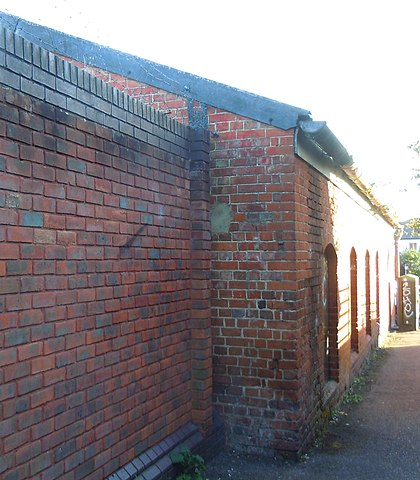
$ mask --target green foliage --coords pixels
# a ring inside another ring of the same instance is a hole
[[[415,152],[415,154],[420,156],[420,141],[417,141],[410,145],[409,144],[409,148]]]
[[[420,218],[412,218],[407,224],[408,227],[412,229],[412,234],[415,235],[420,235]]]
[[[409,144],[409,148],[419,157],[420,157],[420,141],[417,141],[410,145]],[[414,178],[420,180],[420,169],[418,168],[416,168],[412,170],[414,170],[415,174]]]
[[[189,449],[184,447],[180,450],[171,454],[170,457],[173,463],[179,465],[182,472],[176,478],[176,480],[204,480],[202,475],[206,469],[203,458],[199,455],[195,455],[191,453]]]
[[[416,275],[420,277],[420,252],[415,250],[406,250],[401,252],[400,256],[401,270],[404,272]]]
[[[359,403],[363,400],[363,396],[354,392],[351,387],[345,394],[343,397],[343,404],[347,405],[348,404],[355,404]]]
[[[358,386],[362,386],[366,384],[366,377],[362,375],[356,377],[353,382],[352,384],[353,388],[355,386],[360,387]]]
[[[359,393],[357,393],[357,390],[366,385],[366,378],[364,375],[360,375],[354,379],[350,387],[344,395],[342,402],[344,405],[355,404],[359,403],[363,400],[363,396]]]

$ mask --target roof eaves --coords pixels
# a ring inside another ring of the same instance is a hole
[[[343,166],[342,168],[347,175],[369,201],[372,206],[373,211],[378,214],[382,216],[386,221],[396,229],[400,233],[397,235],[401,235],[402,231],[402,227],[398,221],[394,218],[390,212],[388,207],[382,204],[378,198],[377,198],[372,190],[364,181],[357,168],[353,165]]]
[[[372,207],[373,211],[381,216],[400,233],[401,227],[389,212],[389,209],[378,200],[374,194],[371,187],[367,185],[361,176],[354,162],[352,157],[330,129],[325,121],[319,121],[305,120],[299,122],[299,127],[297,130],[297,144],[302,140],[310,143],[313,148],[321,158],[325,158],[340,168],[368,201]]]
[[[324,156],[329,157],[332,161],[340,166],[349,166],[353,164],[353,160],[351,156],[330,129],[325,121],[319,121],[305,120],[299,122],[299,129],[306,138],[314,144],[319,150],[323,152]]]
[[[309,118],[309,111],[257,95],[185,72],[107,47],[45,27],[5,13],[0,12],[0,24],[16,34],[47,50],[112,72],[199,102],[286,130],[297,127],[300,118]]]

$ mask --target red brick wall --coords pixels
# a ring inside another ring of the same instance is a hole
[[[393,299],[388,297],[388,287],[393,285],[393,228],[374,211],[342,171],[330,164],[311,165],[294,154],[295,130],[285,131],[208,106],[208,128],[211,134],[212,265],[212,309],[214,388],[214,403],[225,419],[229,444],[236,449],[256,453],[299,453],[310,443],[329,409],[345,390],[373,347],[388,330]],[[111,84],[174,117],[188,124],[187,99],[90,67],[84,67],[94,74],[107,75]],[[334,382],[328,382],[325,365],[326,310],[325,255],[327,247],[337,256],[337,318],[334,335]],[[350,297],[350,252],[354,247],[358,255],[359,354],[352,354],[349,343],[350,327],[349,301]],[[371,259],[370,290],[366,293],[364,260],[368,251]],[[380,291],[376,293],[375,255],[379,257]],[[371,336],[366,327],[366,310],[371,310]],[[366,307],[366,298],[370,299],[371,305]]]
[[[283,451],[294,448],[292,436],[300,413],[298,408],[299,394],[297,346],[294,332],[296,319],[295,304],[296,277],[294,267],[296,258],[294,220],[295,162],[293,152],[293,131],[285,132],[260,123],[224,112],[214,111],[208,116],[218,137],[212,152],[212,191],[213,213],[213,245],[213,307],[215,367],[215,404],[228,419],[227,426],[231,443],[251,452],[258,453],[272,449],[279,444]],[[217,217],[226,214],[229,221],[219,225]]]
[[[209,254],[191,252],[204,245],[192,245],[193,237],[209,235],[205,216],[194,226],[192,215],[208,211],[205,197],[201,197],[202,179],[194,177],[195,186],[191,186],[190,159],[169,152],[13,90],[0,88],[0,476],[4,479],[102,479],[192,419],[209,426],[211,383],[208,301],[200,292],[206,286],[201,273]],[[194,144],[198,163],[206,157],[206,142],[202,139]],[[196,283],[191,297],[191,277]]]
[[[302,417],[295,425],[300,445],[306,445],[312,438],[324,415],[349,385],[371,352],[383,339],[390,326],[394,300],[388,296],[388,286],[394,283],[394,228],[376,215],[374,209],[367,207],[357,190],[350,188],[343,175],[333,171],[338,176],[329,180],[317,170],[301,159],[296,158],[295,195],[295,271],[297,283],[294,302],[296,318],[295,332],[299,383],[299,401]],[[325,289],[325,252],[328,245],[332,246],[337,256],[337,272],[336,285],[338,306],[336,332],[337,343],[333,355],[339,357],[334,361],[339,370],[332,377],[338,381],[331,403],[327,393],[333,387],[329,384],[324,364],[325,360],[324,344],[326,332]],[[350,342],[350,280],[351,274],[350,255],[353,247],[357,251],[358,321],[359,353],[352,353]],[[377,302],[375,261],[370,260],[370,278],[366,277],[366,251],[373,260],[378,254],[380,274],[379,298],[382,314],[379,319]],[[370,333],[366,323],[368,309],[371,313]],[[366,278],[370,279],[370,285],[366,286]]]
[[[381,273],[382,335],[390,326],[388,284],[393,284],[394,229],[367,206],[359,191],[349,183],[345,173],[330,166],[331,179],[294,154],[294,131],[284,131],[222,111],[209,109],[209,128],[213,134],[211,158],[211,191],[213,230],[212,259],[213,290],[212,299],[215,404],[227,420],[228,441],[236,448],[254,453],[282,452],[299,453],[312,441],[326,413],[343,392],[368,356],[371,348],[378,344],[379,329],[374,281],[370,286],[370,295],[366,293],[365,256],[368,251],[373,258],[378,251]],[[337,277],[338,307],[334,350],[337,385],[328,384],[325,368],[325,340],[326,330],[324,279],[325,250],[331,244],[336,252],[338,264]],[[349,315],[350,253],[353,246],[358,253],[359,354],[351,354],[349,340],[350,319]],[[371,336],[366,329],[366,298],[370,298],[373,322]],[[371,279],[375,277],[374,264],[370,262]],[[335,392],[333,398],[329,397],[330,388]]]

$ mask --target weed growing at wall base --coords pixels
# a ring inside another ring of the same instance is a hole
[[[346,393],[343,398],[343,404],[355,404],[359,403],[363,400],[363,396],[354,392],[351,387]]]
[[[206,469],[203,458],[200,455],[192,454],[189,449],[184,447],[178,452],[172,453],[170,457],[173,463],[179,465],[180,469],[182,470],[181,474],[176,477],[176,480],[201,480],[203,479],[202,475]]]

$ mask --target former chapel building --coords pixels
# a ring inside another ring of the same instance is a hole
[[[395,233],[399,226],[359,176],[350,155],[325,122],[313,120],[309,112],[79,39],[0,13],[0,224],[0,402],[0,473],[5,479],[16,471],[22,480],[39,474],[48,479],[161,478],[171,469],[170,452],[181,444],[208,451],[224,442],[235,450],[262,455],[284,454],[297,457],[309,446],[323,422],[368,357],[388,331],[394,315]]]

